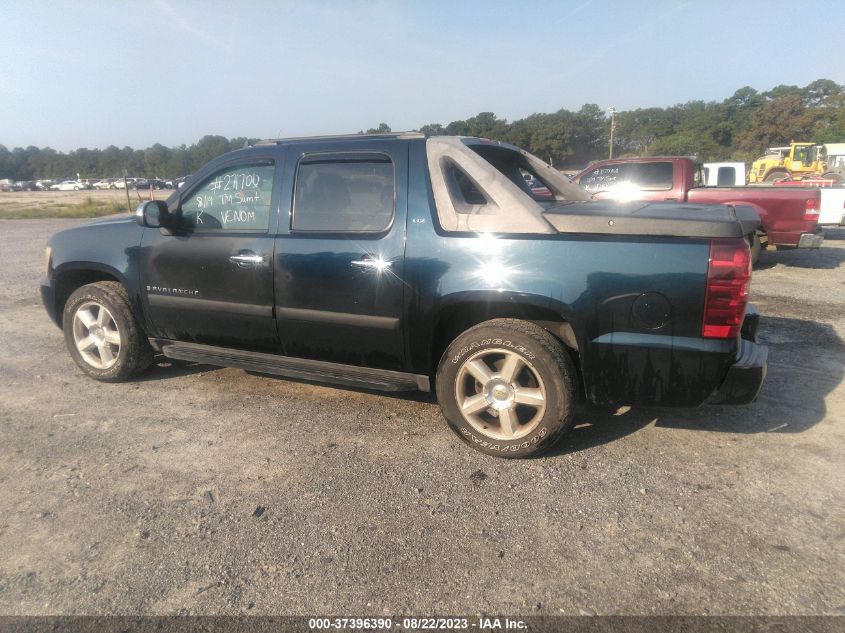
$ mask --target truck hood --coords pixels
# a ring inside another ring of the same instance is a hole
[[[751,207],[740,205],[700,205],[685,203],[659,202],[655,203],[639,202],[587,201],[544,205],[543,217],[560,233],[582,233],[616,235],[667,236],[707,238],[743,237],[754,231],[760,224],[760,218]]]
[[[110,224],[122,224],[136,222],[135,214],[129,214],[123,213],[123,214],[107,216],[95,219],[82,226]]]

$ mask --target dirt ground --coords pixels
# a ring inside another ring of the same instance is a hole
[[[133,383],[106,386],[82,376],[66,352],[61,334],[47,318],[36,294],[46,237],[78,220],[0,220],[0,614],[461,614],[845,614],[845,447],[845,229],[829,230],[822,250],[764,253],[753,280],[753,299],[764,316],[761,335],[770,348],[769,376],[758,403],[740,408],[707,406],[697,410],[634,409],[621,416],[584,408],[579,423],[554,455],[527,461],[504,461],[470,450],[448,430],[435,404],[425,397],[392,397],[197,365],[158,366]]]
[[[126,190],[98,190],[69,191],[0,192],[0,219],[17,216],[22,213],[33,212],[36,217],[43,211],[56,211],[83,204],[90,199],[96,204],[101,202],[104,206],[112,204],[119,205],[122,210],[127,205]],[[138,191],[130,189],[130,206],[134,210],[141,200],[151,199],[149,190]],[[152,192],[156,199],[166,199],[173,191],[165,189]]]

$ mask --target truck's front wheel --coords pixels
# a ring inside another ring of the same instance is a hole
[[[121,382],[139,373],[148,367],[152,360],[153,353],[148,341],[133,314],[126,290],[120,283],[105,281],[86,285],[76,290],[68,299],[63,312],[63,328],[67,347],[74,361],[88,375],[97,380],[107,382]]]
[[[436,382],[438,400],[447,422],[459,437],[478,450],[493,455],[512,458],[522,458],[537,454],[551,447],[572,424],[576,395],[576,374],[571,360],[559,341],[538,325],[514,319],[495,319],[470,328],[453,341],[444,354],[438,368]]]

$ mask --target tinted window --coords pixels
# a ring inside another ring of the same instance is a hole
[[[736,182],[735,169],[732,167],[719,167],[717,173],[717,186],[731,186],[737,183]]]
[[[181,223],[185,226],[196,230],[211,231],[267,230],[269,224],[270,208],[275,166],[271,165],[255,165],[232,168],[218,172],[206,180],[182,200],[182,214]]]
[[[671,162],[653,162],[649,163],[632,163],[628,178],[630,182],[642,190],[668,190],[672,188],[673,180],[673,166]]]
[[[537,201],[545,201],[553,199],[553,195],[528,161],[523,155],[511,149],[497,145],[473,144],[468,147],[486,160],[501,173],[528,195]]]
[[[355,232],[378,232],[387,229],[392,222],[395,196],[395,180],[393,163],[387,155],[377,154],[346,156],[340,155],[304,157],[300,162],[296,178],[292,229],[302,231]]]
[[[487,204],[487,200],[470,177],[462,170],[454,164],[449,164],[446,169],[446,176],[452,198],[455,203],[469,205],[483,205]]]

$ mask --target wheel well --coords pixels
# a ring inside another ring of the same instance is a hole
[[[102,271],[90,270],[70,270],[59,275],[55,283],[56,291],[56,299],[55,306],[57,321],[61,327],[62,321],[64,307],[69,297],[74,291],[83,286],[92,283],[100,281],[120,281],[118,278]]]
[[[542,327],[559,340],[570,354],[580,377],[580,370],[578,342],[572,326],[556,312],[550,309],[521,304],[507,303],[469,302],[444,309],[440,314],[434,329],[431,350],[431,367],[436,369],[443,353],[450,343],[460,334],[471,327],[488,320],[498,318],[514,318],[534,323]]]

